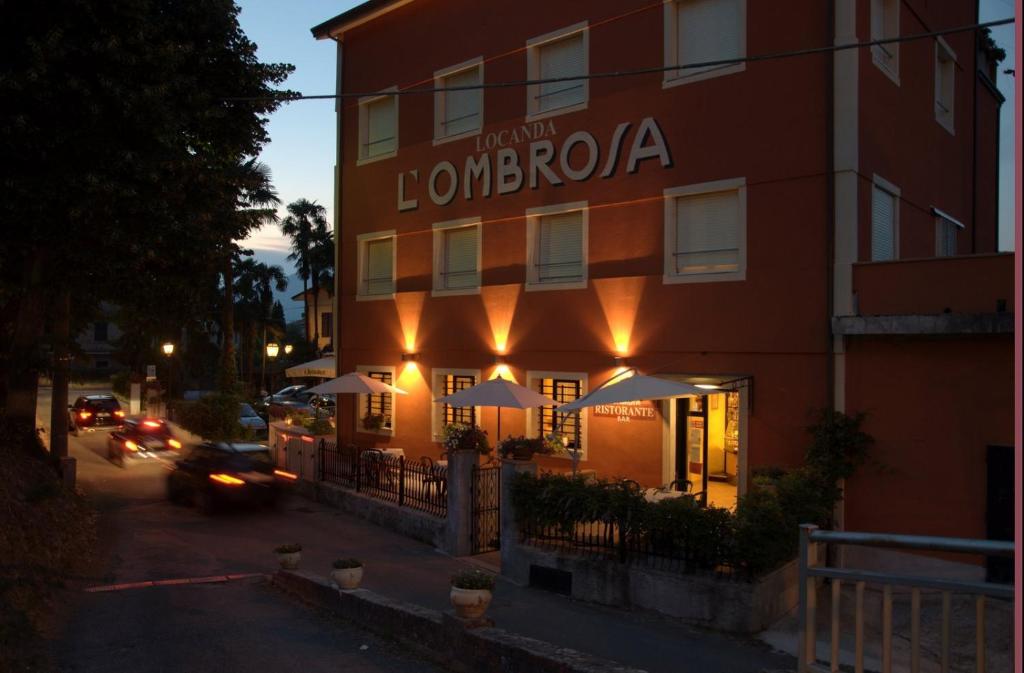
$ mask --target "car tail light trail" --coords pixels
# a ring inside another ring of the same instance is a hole
[[[161,421],[145,420],[147,421],[143,421],[143,425],[150,428],[157,428],[161,427]]]
[[[315,439],[311,436],[307,435],[302,435],[301,437],[301,441],[304,442],[309,443],[313,443]]]
[[[80,411],[79,414],[79,418],[83,420],[90,418],[92,415],[92,413],[88,411]]]
[[[215,473],[209,475],[210,480],[222,484],[230,486],[240,486],[246,483],[242,480],[230,475],[221,473]]]
[[[135,452],[139,450],[138,445],[134,441],[130,440],[126,440],[125,447],[131,451]]]
[[[279,469],[275,469],[274,474],[279,477],[290,480],[296,480],[299,478],[296,474],[285,471]]]
[[[168,445],[175,449],[182,449],[182,444],[177,440],[172,438],[167,441]]]
[[[116,410],[115,412],[114,410],[114,415],[119,418],[124,418],[125,416],[125,412],[121,410]]]

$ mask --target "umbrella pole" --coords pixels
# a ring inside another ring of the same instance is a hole
[[[497,435],[496,442],[501,442],[501,431],[500,427],[501,417],[501,408],[499,405],[497,408]]]

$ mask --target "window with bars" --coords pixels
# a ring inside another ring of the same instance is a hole
[[[391,393],[381,393],[379,394],[369,394],[365,396],[364,418],[370,416],[383,416],[384,419],[382,429],[390,430],[392,427],[392,413],[393,397]],[[369,371],[365,375],[392,386],[392,376],[391,372]]]
[[[476,425],[475,407],[453,407],[442,403],[442,421],[444,425],[454,424]],[[447,396],[476,385],[476,377],[471,375],[461,375],[450,374],[442,376],[442,386],[443,396]]]
[[[537,408],[537,426],[541,435],[546,436],[554,432],[558,432],[568,440],[567,448],[576,450],[580,448],[577,444],[577,435],[583,436],[578,432],[577,417],[575,413],[559,413],[556,407],[546,406]],[[537,389],[539,393],[564,404],[578,399],[582,394],[582,382],[578,379],[543,378],[537,380]]]
[[[437,92],[437,121],[436,138],[445,138],[457,136],[479,130],[482,125],[482,112],[483,96],[482,89],[464,89],[459,87],[472,87],[481,84],[481,69],[480,64],[437,78],[437,88],[446,90]]]
[[[394,236],[363,241],[361,295],[391,295],[394,291],[394,266],[393,262],[394,248]]]
[[[397,150],[398,135],[397,128],[397,96],[386,95],[361,104],[360,125],[360,159],[366,160],[384,157],[393,155]]]
[[[674,263],[671,271],[674,275],[735,272],[739,270],[740,254],[740,232],[741,222],[739,190],[731,190],[676,197]]]

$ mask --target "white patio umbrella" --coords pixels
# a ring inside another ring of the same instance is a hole
[[[500,422],[502,407],[519,409],[534,408],[544,406],[559,406],[558,402],[517,383],[499,377],[435,400],[436,402],[455,407],[469,407],[480,406],[497,408],[497,435],[500,442]]]
[[[366,394],[375,394],[388,393],[406,395],[406,391],[358,372],[351,372],[344,375],[310,388],[307,392],[322,394],[341,394],[345,393]]]
[[[708,391],[692,385],[645,375],[634,375],[612,384],[599,388],[584,396],[559,408],[560,412],[575,411],[592,406],[638,401],[667,399],[693,395],[706,395]]]
[[[336,365],[334,356],[329,356],[290,367],[285,370],[285,375],[289,378],[310,377],[323,378],[328,379],[336,376]]]

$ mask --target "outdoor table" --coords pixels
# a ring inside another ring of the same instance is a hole
[[[656,488],[649,488],[644,491],[644,498],[649,502],[658,502],[667,499],[675,499],[687,495],[684,491],[667,491]]]
[[[384,454],[398,458],[399,457],[404,458],[405,456],[404,449],[400,448],[385,448],[381,450]]]

